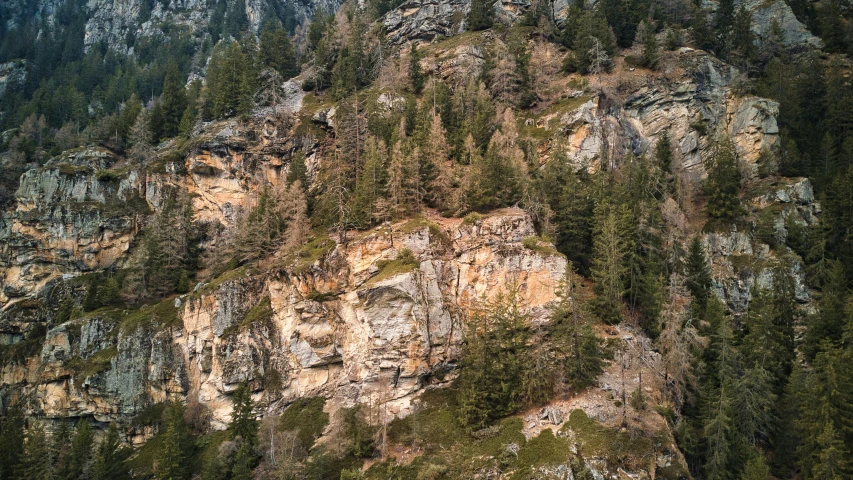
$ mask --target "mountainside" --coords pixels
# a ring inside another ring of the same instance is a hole
[[[848,112],[852,110],[850,12],[836,2],[599,0],[595,2],[447,0],[133,2],[7,1],[0,8],[0,310],[0,478],[406,479],[847,478],[853,471],[846,459],[853,446],[853,313],[849,289],[853,283],[853,175]]]

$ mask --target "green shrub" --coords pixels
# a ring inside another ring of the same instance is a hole
[[[306,452],[312,448],[316,439],[320,437],[323,431],[329,422],[329,415],[323,411],[325,404],[325,399],[322,397],[315,397],[311,398],[300,398],[293,402],[282,414],[279,421],[279,429],[283,431],[288,431],[297,432],[297,439],[300,445]]]

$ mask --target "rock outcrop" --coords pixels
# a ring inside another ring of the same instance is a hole
[[[468,311],[513,285],[535,319],[543,320],[567,265],[562,256],[529,250],[521,242],[536,233],[529,215],[510,208],[468,225],[457,219],[439,224],[417,220],[381,227],[349,243],[335,245],[331,239],[319,239],[326,249],[310,264],[299,258],[268,274],[240,269],[189,294],[131,313],[112,308],[76,318],[50,329],[39,356],[3,365],[0,387],[29,399],[30,413],[47,418],[86,416],[102,421],[128,420],[153,403],[177,396],[210,408],[213,427],[225,427],[231,411],[230,393],[242,382],[249,382],[261,407],[272,412],[300,397],[322,395],[332,400],[332,408],[378,399],[388,403],[391,413],[404,415],[414,394],[446,373],[456,361]],[[396,259],[403,249],[410,250],[417,262],[401,264]]]

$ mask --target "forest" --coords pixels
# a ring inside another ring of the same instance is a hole
[[[793,53],[784,47],[784,27],[774,22],[767,37],[756,38],[751,13],[742,2],[720,0],[712,10],[688,0],[623,0],[575,1],[559,25],[551,2],[535,0],[512,26],[485,0],[472,0],[461,37],[488,34],[479,75],[460,84],[432,75],[423,67],[430,43],[413,41],[400,48],[387,42],[380,19],[401,2],[382,0],[343,4],[337,13],[320,9],[301,26],[288,8],[266,12],[257,33],[250,30],[244,2],[219,0],[202,37],[181,25],[168,25],[163,36],[128,39],[133,55],[100,43],[84,50],[85,2],[66,0],[52,22],[35,17],[11,28],[0,24],[0,62],[24,62],[27,79],[0,94],[1,207],[13,209],[21,175],[70,149],[97,144],[142,169],[163,169],[163,161],[180,164],[202,125],[223,120],[250,121],[256,108],[277,105],[277,85],[295,77],[304,93],[336,107],[334,130],[319,141],[319,167],[309,166],[305,152],[294,151],[284,182],[263,186],[251,207],[239,209],[231,226],[216,226],[194,219],[191,194],[175,189],[156,213],[148,207],[135,251],[137,266],[88,275],[82,301],[65,300],[55,314],[54,325],[106,307],[136,308],[193,291],[195,285],[247,264],[274,276],[277,259],[297,255],[326,237],[345,243],[348,234],[434,213],[472,223],[501,208],[519,207],[532,216],[538,236],[523,240],[529,250],[555,248],[569,264],[547,323],[533,325],[512,287],[467,317],[465,338],[452,387],[421,402],[425,412],[453,412],[456,422],[442,430],[475,439],[525,410],[589,388],[620,353],[598,333],[612,325],[635,324],[651,341],[665,368],[665,405],[651,406],[642,389],[624,393],[621,403],[637,411],[656,410],[666,419],[689,470],[683,477],[717,480],[853,478],[853,105],[853,7],[840,0],[786,0],[797,19],[824,42],[821,50]],[[460,459],[430,449],[413,471],[385,458],[390,442],[431,442],[428,413],[419,438],[413,418],[381,424],[369,406],[344,409],[335,423],[336,450],[318,441],[330,421],[320,398],[298,399],[280,417],[257,420],[247,384],[233,392],[233,411],[228,428],[214,433],[193,404],[158,403],[133,419],[159,433],[134,451],[112,423],[97,435],[88,421],[64,422],[52,435],[14,404],[0,403],[0,479],[248,478],[472,478]],[[708,144],[701,183],[691,182],[679,161],[679,142],[665,133],[645,152],[604,152],[598,169],[577,168],[560,144],[552,146],[546,161],[520,119],[543,102],[535,49],[544,44],[561,53],[558,77],[576,75],[586,93],[605,106],[609,91],[601,79],[625,65],[643,75],[656,76],[682,47],[706,51],[742,73],[732,84],[737,97],[758,96],[778,101],[779,146],[762,154],[756,175],[746,175],[733,139],[698,122],[693,128]],[[753,285],[746,311],[735,315],[720,297],[702,234],[748,228],[776,255],[768,287]],[[819,223],[806,227],[785,222],[785,236],[748,201],[762,181],[801,177],[810,181],[821,210]],[[403,99],[388,115],[376,114],[375,87]],[[792,271],[801,268],[813,303],[798,302]],[[394,263],[418,265],[411,252],[402,251]],[[673,208],[688,218],[687,226],[672,223]],[[572,467],[575,476],[594,478],[582,465]],[[368,471],[359,469],[366,459],[379,459]],[[520,454],[499,460],[508,469]],[[33,329],[26,342],[46,333]]]

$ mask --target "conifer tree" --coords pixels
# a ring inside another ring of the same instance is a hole
[[[603,370],[605,362],[605,354],[602,342],[595,334],[588,319],[587,307],[587,301],[582,298],[577,283],[577,274],[573,271],[573,267],[570,263],[566,269],[566,274],[560,286],[559,293],[560,301],[551,315],[551,321],[562,358],[562,364],[566,380],[578,391],[593,383]]]
[[[509,292],[500,292],[492,300],[484,301],[482,309],[474,312],[469,320],[466,342],[463,347],[462,366],[457,382],[459,386],[458,399],[461,423],[474,430],[485,427],[496,419],[512,413],[525,403],[524,388],[527,376],[537,374],[531,369],[529,341],[532,335],[528,316],[522,312],[517,292],[511,286]]]
[[[91,466],[92,452],[92,448],[94,440],[94,435],[88,422],[82,419],[77,424],[70,448],[69,478],[75,479],[88,477],[88,473]]]
[[[180,123],[187,106],[186,90],[179,70],[177,64],[172,63],[167,67],[163,90],[159,104],[160,105],[161,137],[168,138],[176,136],[179,132]]]
[[[249,62],[239,43],[233,41],[226,44],[220,44],[215,48],[208,67],[207,84],[205,99],[205,107],[209,118],[225,118],[230,116],[247,114],[251,107],[251,87],[249,75]]]
[[[803,350],[808,358],[812,358],[822,349],[826,346],[827,342],[831,345],[839,345],[843,337],[846,323],[847,313],[846,309],[848,294],[847,284],[843,268],[840,261],[835,260],[829,260],[829,276],[818,304],[818,313],[809,321],[804,340]]]
[[[184,419],[185,409],[183,405],[177,402],[173,402],[168,406],[162,434],[163,438],[157,453],[155,475],[158,480],[179,480],[189,478],[191,474],[190,465],[193,444],[189,429]]]
[[[262,32],[260,37],[259,52],[259,60],[262,65],[274,69],[284,78],[290,78],[298,74],[298,68],[295,51],[289,35],[286,29],[278,24],[271,28],[265,28]]]
[[[307,169],[305,162],[305,156],[303,152],[299,151],[292,156],[290,165],[289,166],[286,179],[287,184],[290,185],[296,181],[300,182],[302,187],[305,189],[309,186],[309,182]]]
[[[741,182],[741,175],[737,165],[737,161],[733,145],[728,139],[723,139],[717,143],[711,156],[705,165],[708,176],[703,187],[707,202],[705,210],[709,217],[718,220],[730,222],[742,214],[743,210],[739,197]]]
[[[59,426],[52,434],[50,449],[51,455],[50,461],[53,467],[53,477],[59,479],[75,479],[79,477],[79,472],[77,476],[73,476],[71,472],[71,449],[72,431],[68,421],[62,421]]]
[[[467,19],[467,29],[470,31],[476,31],[488,29],[494,24],[494,10],[492,2],[489,0],[472,0]]]
[[[440,116],[434,113],[431,115],[430,130],[424,148],[425,158],[433,165],[435,174],[431,180],[429,190],[432,202],[441,213],[453,213],[457,208],[453,189],[454,183],[454,174],[450,157],[450,148],[446,139],[446,134]]]
[[[650,20],[641,22],[638,28],[638,35],[643,46],[642,50],[641,59],[642,66],[651,69],[655,69],[660,59],[660,50],[655,31],[656,27],[653,20]]]
[[[410,61],[409,68],[409,73],[412,92],[416,94],[420,94],[425,86],[425,78],[421,69],[420,64],[421,56],[418,50],[418,43],[412,43],[411,50],[409,56]]]
[[[50,461],[50,454],[48,442],[44,427],[40,422],[33,422],[26,433],[24,447],[17,470],[16,477],[29,480],[51,480],[53,474]]]
[[[365,143],[364,164],[358,178],[354,192],[352,212],[355,224],[362,227],[369,225],[375,218],[376,202],[384,195],[385,175],[387,170],[386,147],[382,140],[377,140],[374,136],[369,136]]]
[[[111,423],[109,426],[105,435],[101,442],[97,447],[91,472],[91,480],[128,480],[130,477],[130,473],[125,461],[129,456],[131,452],[128,448],[122,446],[120,442],[118,431],[115,424]]]
[[[624,230],[624,223],[627,213],[624,208],[603,203],[595,209],[596,225],[593,241],[593,256],[591,272],[596,285],[595,287],[598,294],[597,307],[599,315],[604,321],[614,324],[621,322],[622,318],[622,299],[625,292],[625,278],[628,271],[626,263],[628,252]]]
[[[19,405],[14,404],[8,408],[4,417],[0,418],[0,478],[7,479],[15,478],[16,472],[24,451],[25,437],[25,419]]]
[[[704,249],[698,236],[693,238],[689,246],[686,264],[686,285],[692,296],[694,306],[696,311],[700,316],[704,312],[709,298],[712,279],[710,270]]]
[[[744,471],[739,480],[768,480],[770,477],[770,470],[765,460],[763,452],[757,449],[754,449],[752,454],[745,466]]]
[[[246,383],[241,383],[239,387],[235,391],[232,398],[233,407],[229,429],[233,438],[239,437],[252,448],[257,445],[257,432],[258,426],[253,412],[254,406],[251,397],[251,391]]]

